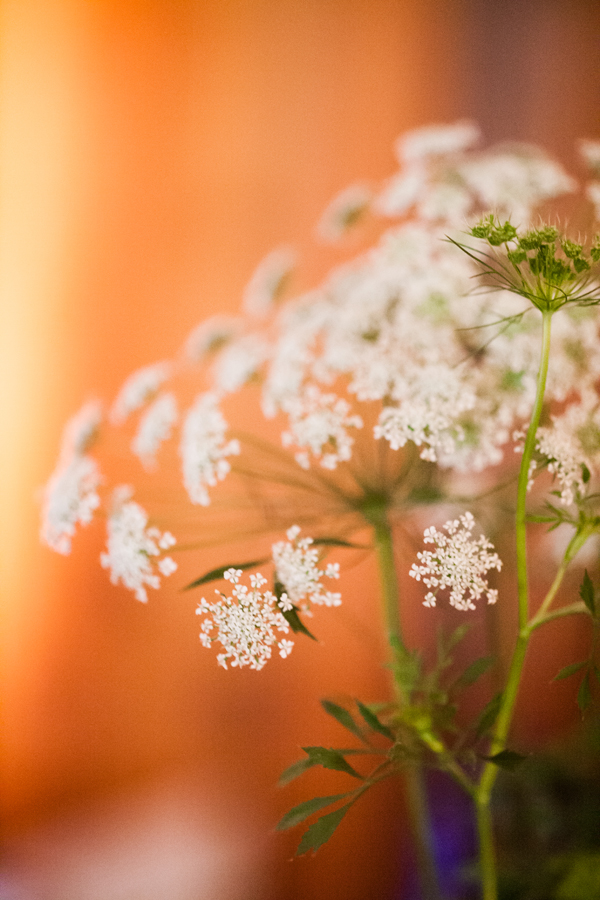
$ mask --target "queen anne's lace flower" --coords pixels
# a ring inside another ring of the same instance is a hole
[[[552,425],[538,428],[536,444],[538,451],[548,459],[548,470],[555,475],[560,486],[561,504],[566,505],[573,504],[576,494],[584,494],[586,480],[597,470],[600,457],[600,418],[598,414],[597,401],[594,395],[587,393],[579,404],[571,404],[562,415],[552,417]]]
[[[177,406],[175,396],[171,393],[165,393],[158,396],[141,417],[136,435],[133,440],[131,446],[132,451],[140,458],[146,468],[151,469],[156,465],[156,454],[161,443],[169,438],[173,427],[177,420]]]
[[[372,197],[372,192],[365,184],[353,184],[341,191],[331,202],[324,212],[317,226],[317,233],[324,240],[334,242],[340,240],[346,233],[362,216],[367,209]]]
[[[301,448],[294,456],[303,469],[310,466],[310,453],[319,460],[322,466],[327,469],[335,469],[339,462],[350,459],[353,439],[348,433],[347,428],[361,428],[363,424],[361,417],[351,413],[350,403],[332,393],[324,393],[315,385],[308,385],[300,395],[288,401],[284,406],[289,417],[289,429],[282,434],[283,446],[295,446]]]
[[[458,519],[447,521],[443,527],[445,534],[434,527],[427,528],[424,533],[424,544],[435,544],[436,550],[416,553],[422,565],[412,564],[409,574],[418,581],[422,580],[429,589],[424,602],[424,606],[435,607],[437,591],[450,587],[450,604],[461,610],[475,610],[474,601],[485,595],[489,604],[496,603],[498,590],[490,589],[483,575],[494,568],[500,571],[502,564],[491,543],[482,535],[476,541],[470,536],[475,523],[471,513],[467,512]]]
[[[46,486],[42,522],[41,537],[46,544],[56,551],[65,555],[70,553],[72,539],[77,524],[88,524],[92,519],[94,510],[101,504],[97,489],[101,480],[100,474],[95,459],[85,455],[80,456],[74,455],[70,462],[59,465]]]
[[[217,656],[218,663],[227,669],[229,664],[234,667],[248,666],[259,671],[271,657],[273,645],[278,648],[280,656],[287,657],[293,648],[293,642],[278,636],[277,632],[284,634],[289,633],[289,625],[277,605],[277,599],[271,591],[261,591],[268,580],[259,574],[250,576],[250,588],[239,583],[243,571],[231,568],[224,573],[224,578],[233,585],[231,597],[215,590],[220,599],[211,604],[203,597],[196,611],[198,615],[206,616],[202,624],[200,638],[203,645],[208,648],[217,640],[225,650]]]
[[[269,355],[269,346],[260,334],[248,334],[231,343],[219,354],[214,367],[214,376],[216,387],[224,393],[232,393],[237,391],[245,385],[258,371]]]
[[[214,486],[227,475],[231,468],[227,456],[240,454],[240,443],[235,439],[226,441],[227,423],[218,406],[217,396],[211,392],[199,396],[185,418],[180,449],[183,465],[184,483],[192,502],[205,506],[209,505],[210,501],[207,486]]]
[[[171,371],[171,365],[166,362],[160,362],[140,369],[133,373],[124,383],[112,407],[110,414],[111,421],[115,424],[120,424],[126,420],[130,414],[140,408],[157,393],[159,389],[169,376]]]
[[[177,569],[177,565],[171,557],[164,557],[157,562],[155,567],[154,562],[163,552],[176,543],[175,538],[168,532],[161,533],[159,529],[154,527],[147,528],[148,514],[140,505],[128,499],[131,494],[130,489],[123,487],[115,491],[114,508],[108,522],[107,552],[101,554],[101,566],[110,570],[110,579],[113,584],[121,583],[127,588],[133,591],[137,599],[143,602],[148,600],[146,587],[157,589],[160,585],[160,579],[156,569],[164,576],[170,575]]]
[[[229,316],[218,315],[200,323],[189,335],[185,345],[185,355],[192,362],[198,363],[211,353],[223,348],[238,332],[241,324],[240,319]]]
[[[102,480],[96,461],[86,453],[96,437],[101,419],[101,408],[99,402],[91,401],[83,406],[80,411],[71,418],[64,429],[58,464],[44,490],[41,533],[41,539],[54,550],[65,555],[71,551],[71,542],[77,524],[88,524],[92,519],[94,510],[101,504],[97,490]]]
[[[292,248],[282,247],[271,251],[258,265],[245,289],[243,297],[243,309],[251,315],[261,318],[265,316],[270,312],[273,305],[279,298],[296,264],[296,255]]]
[[[311,605],[340,606],[342,595],[325,590],[319,579],[325,577],[339,579],[339,564],[328,564],[324,570],[319,568],[319,550],[313,546],[313,541],[310,537],[299,538],[300,530],[299,526],[294,526],[287,531],[288,542],[282,541],[272,545],[272,552],[276,577],[285,590],[285,596],[291,605],[307,610]]]

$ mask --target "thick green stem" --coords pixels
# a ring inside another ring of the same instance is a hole
[[[390,662],[392,669],[395,695],[400,707],[406,703],[408,699],[397,677],[396,671],[399,654],[406,652],[402,637],[399,607],[399,593],[393,549],[393,536],[384,507],[370,516],[374,531],[381,586],[384,624],[390,651]],[[404,770],[407,803],[412,832],[415,842],[420,881],[424,900],[442,900],[437,872],[426,788],[422,767],[417,762]]]

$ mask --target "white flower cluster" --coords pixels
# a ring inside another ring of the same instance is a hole
[[[295,455],[296,460],[303,468],[308,469],[310,465],[309,450],[315,458],[319,459],[322,466],[327,469],[335,469],[338,463],[350,459],[353,439],[348,433],[347,428],[361,428],[363,424],[361,417],[351,413],[350,403],[332,393],[324,393],[314,384],[306,387],[301,395],[289,399],[285,405],[289,416],[289,430],[283,431],[282,440],[284,447],[295,446],[300,448]]]
[[[151,469],[156,466],[156,455],[161,443],[169,439],[173,428],[177,420],[177,404],[175,396],[171,393],[163,393],[158,396],[148,408],[140,419],[138,430],[131,444],[132,451],[139,457],[146,468]]]
[[[421,564],[413,564],[409,574],[418,581],[422,580],[429,589],[423,605],[434,608],[438,591],[450,587],[450,604],[460,610],[475,610],[474,601],[485,595],[489,604],[496,603],[498,590],[490,589],[484,576],[491,568],[500,571],[502,564],[491,543],[482,535],[476,541],[470,536],[475,523],[471,513],[467,512],[458,519],[447,521],[443,527],[445,534],[434,527],[427,528],[424,533],[424,544],[435,544],[436,550],[418,552],[417,557]]]
[[[124,383],[111,409],[110,417],[113,424],[123,423],[131,413],[139,409],[158,392],[161,386],[168,378],[171,370],[170,364],[166,362],[161,362],[144,367],[133,373]]]
[[[218,397],[213,393],[207,393],[199,396],[184,420],[180,451],[183,463],[184,484],[193,503],[207,506],[210,502],[207,486],[214,486],[227,475],[231,468],[227,456],[239,454],[240,448],[238,440],[225,440],[227,424],[218,406]]]
[[[548,461],[548,470],[555,475],[560,486],[560,498],[562,504],[568,506],[574,502],[576,495],[584,495],[586,481],[600,469],[600,412],[597,399],[588,393],[579,404],[572,404],[559,416],[552,416],[552,425],[538,428],[536,439],[536,448]]]
[[[272,545],[272,553],[277,581],[281,583],[285,591],[279,603],[285,611],[295,606],[306,611],[313,605],[337,606],[341,605],[341,595],[324,589],[320,579],[326,577],[335,579],[339,578],[339,563],[328,564],[324,570],[319,568],[319,550],[313,546],[313,538],[299,538],[300,530],[299,526],[294,526],[287,531],[288,542],[282,541]]]
[[[110,579],[113,584],[121,583],[127,588],[133,591],[137,599],[143,602],[148,600],[146,587],[157,589],[160,585],[160,579],[153,564],[153,560],[176,543],[175,538],[168,531],[161,533],[157,527],[147,527],[148,513],[137,503],[128,499],[131,495],[131,489],[126,487],[116,489],[113,501],[114,506],[113,511],[108,520],[107,552],[101,554],[101,566],[110,570]],[[164,556],[156,563],[156,568],[164,576],[170,575],[178,568],[172,557]]]
[[[224,572],[224,578],[233,585],[230,597],[217,590],[220,599],[211,604],[203,597],[196,612],[206,617],[202,623],[200,638],[203,645],[208,648],[217,640],[225,650],[217,655],[218,664],[227,669],[229,663],[233,668],[247,666],[259,671],[271,657],[273,645],[278,648],[280,656],[287,657],[293,648],[293,642],[277,635],[289,633],[289,625],[277,605],[277,599],[271,591],[261,591],[268,580],[259,574],[250,576],[250,589],[239,582],[243,571],[232,568]]]
[[[58,463],[44,490],[41,535],[42,540],[55,551],[65,555],[69,553],[77,524],[88,524],[92,519],[94,511],[101,504],[97,489],[101,482],[101,476],[96,461],[86,452],[95,438],[101,419],[101,408],[97,402],[89,402],[66,424]]]

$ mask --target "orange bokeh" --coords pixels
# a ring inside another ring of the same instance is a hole
[[[169,809],[187,836],[217,834],[202,850],[217,874],[202,896],[307,897],[336,893],[347,900],[392,891],[401,798],[375,794],[347,825],[339,841],[315,860],[287,866],[294,842],[269,833],[280,812],[306,795],[275,795],[271,785],[302,743],[337,738],[318,708],[318,697],[344,689],[374,699],[384,689],[385,675],[372,659],[379,640],[369,618],[377,608],[370,561],[353,572],[347,619],[323,615],[322,647],[301,646],[292,660],[261,673],[224,673],[199,645],[192,598],[167,589],[145,607],[110,585],[97,563],[102,534],[96,525],[78,536],[71,558],[58,558],[38,544],[38,489],[52,469],[63,421],[89,396],[111,398],[127,374],[138,366],[172,355],[196,322],[218,311],[236,311],[244,285],[258,260],[274,246],[291,242],[303,253],[299,286],[314,284],[331,257],[313,246],[313,226],[331,196],[357,178],[378,181],[392,171],[392,142],[403,129],[430,122],[477,116],[492,138],[538,139],[567,156],[573,137],[593,134],[600,76],[580,46],[592,49],[600,31],[600,14],[586,6],[584,19],[562,21],[557,4],[548,4],[538,39],[529,26],[505,23],[466,2],[402,0],[224,0],[218,3],[187,0],[7,0],[3,3],[2,354],[1,526],[4,651],[4,803],[9,843],[24,870],[45,884],[47,900],[83,900],[89,895],[44,860],[54,847],[68,859],[73,822],[102,821],[104,832],[127,833],[127,808],[136,822],[159,821]],[[211,565],[209,553],[189,562],[191,575]],[[228,871],[237,887],[218,888],[220,873]],[[410,625],[416,637],[428,627],[418,616]],[[498,39],[496,56],[484,46],[493,35]],[[555,725],[562,728],[571,715],[558,712]],[[505,65],[509,98],[499,79]],[[514,79],[515,64],[527,91]]]

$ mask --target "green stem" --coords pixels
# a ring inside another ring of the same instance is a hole
[[[518,482],[516,517],[516,544],[519,630],[493,735],[490,750],[491,757],[504,749],[514,710],[531,630],[529,623],[529,591],[528,587],[526,503],[531,461],[535,447],[536,435],[542,412],[550,353],[552,311],[543,310],[542,345],[534,405],[525,441]],[[483,900],[497,900],[497,876],[490,807],[491,794],[498,772],[498,767],[489,761],[485,766],[475,793],[480,854]],[[564,570],[562,565],[549,592],[551,602],[562,580]]]
[[[543,311],[543,325],[541,359],[538,373],[536,395],[531,418],[525,441],[517,489],[516,530],[517,570],[519,614],[519,628],[523,629],[527,625],[529,608],[526,534],[527,529],[526,516],[526,503],[530,465],[535,445],[535,440],[543,406],[550,351],[551,323],[552,312]]]
[[[374,529],[383,605],[383,618],[390,651],[390,662],[393,674],[394,689],[399,706],[404,705],[408,699],[396,673],[399,655],[407,652],[402,638],[399,608],[399,593],[394,556],[392,531],[384,508],[371,512],[370,519]],[[433,844],[433,836],[429,812],[425,781],[422,768],[417,762],[404,770],[408,811],[415,843],[420,881],[424,900],[442,900],[438,877]]]
[[[479,850],[482,890],[482,900],[496,900],[497,895],[496,876],[496,863],[493,832],[491,812],[489,802],[482,800],[476,800],[477,827],[480,846]]]

